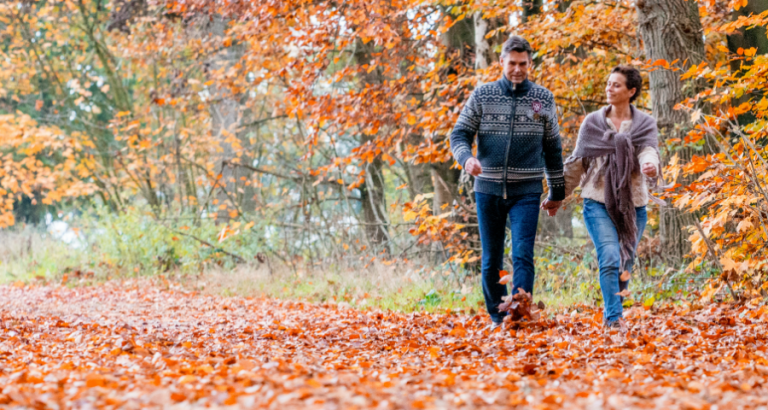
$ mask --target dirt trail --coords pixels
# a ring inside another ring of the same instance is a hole
[[[84,288],[0,286],[0,403],[3,407],[28,406],[38,408],[182,408],[205,407],[304,409],[397,408],[545,408],[630,409],[634,408],[695,409],[768,408],[766,345],[767,308],[714,305],[692,312],[680,308],[651,311],[636,308],[629,313],[629,336],[605,334],[599,325],[599,313],[583,307],[516,331],[508,328],[489,334],[485,317],[357,311],[330,304],[322,305],[266,299],[223,298],[159,288],[145,281]]]

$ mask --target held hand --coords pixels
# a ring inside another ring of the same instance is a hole
[[[471,175],[475,176],[475,177],[479,176],[482,172],[482,166],[477,158],[471,157],[465,163],[465,170]]]
[[[548,215],[551,216],[556,216],[556,214],[558,210],[562,203],[562,201],[552,201],[548,199],[546,199],[541,205],[541,209],[546,210]]]
[[[650,163],[647,163],[642,165],[642,173],[646,176],[650,178],[653,178],[657,176],[657,170],[656,166]]]

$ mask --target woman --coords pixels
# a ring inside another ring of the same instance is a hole
[[[584,200],[583,215],[588,232],[597,250],[600,282],[605,307],[604,322],[607,327],[624,330],[622,300],[622,294],[627,288],[634,261],[634,254],[647,222],[646,206],[650,197],[645,177],[655,184],[659,171],[658,134],[655,118],[638,110],[632,104],[640,94],[643,82],[640,72],[632,67],[620,66],[613,69],[607,83],[606,96],[610,105],[588,115],[582,124],[574,153],[565,162],[566,196],[570,195],[578,184],[582,187],[581,195]]]

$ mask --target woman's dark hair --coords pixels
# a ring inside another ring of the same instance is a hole
[[[643,83],[643,79],[639,71],[633,67],[627,66],[616,66],[611,72],[611,74],[617,73],[621,74],[625,77],[626,81],[626,85],[627,89],[636,89],[635,93],[630,99],[630,103],[632,103],[639,97],[642,90]]]

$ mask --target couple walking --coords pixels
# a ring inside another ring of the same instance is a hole
[[[523,37],[514,36],[504,43],[500,60],[503,70],[502,79],[477,87],[466,103],[451,135],[451,146],[455,160],[473,177],[482,250],[482,285],[487,308],[495,327],[502,323],[505,314],[497,309],[507,292],[506,286],[498,283],[504,255],[504,241],[507,217],[511,223],[513,264],[512,294],[521,289],[533,294],[534,276],[534,245],[540,207],[554,217],[563,200],[578,186],[582,187],[584,222],[597,251],[600,283],[604,301],[604,322],[607,327],[623,328],[621,291],[627,288],[629,280],[622,280],[622,272],[632,270],[636,247],[647,222],[646,205],[649,199],[646,178],[657,179],[659,172],[658,136],[656,120],[632,106],[642,89],[642,77],[636,69],[623,66],[614,68],[607,82],[606,95],[609,105],[588,115],[581,126],[574,154],[563,163],[556,106],[552,92],[526,79],[532,64],[532,47]],[[542,179],[546,175],[549,191],[548,197],[541,205]],[[472,144],[477,134],[477,157],[472,155]]]

